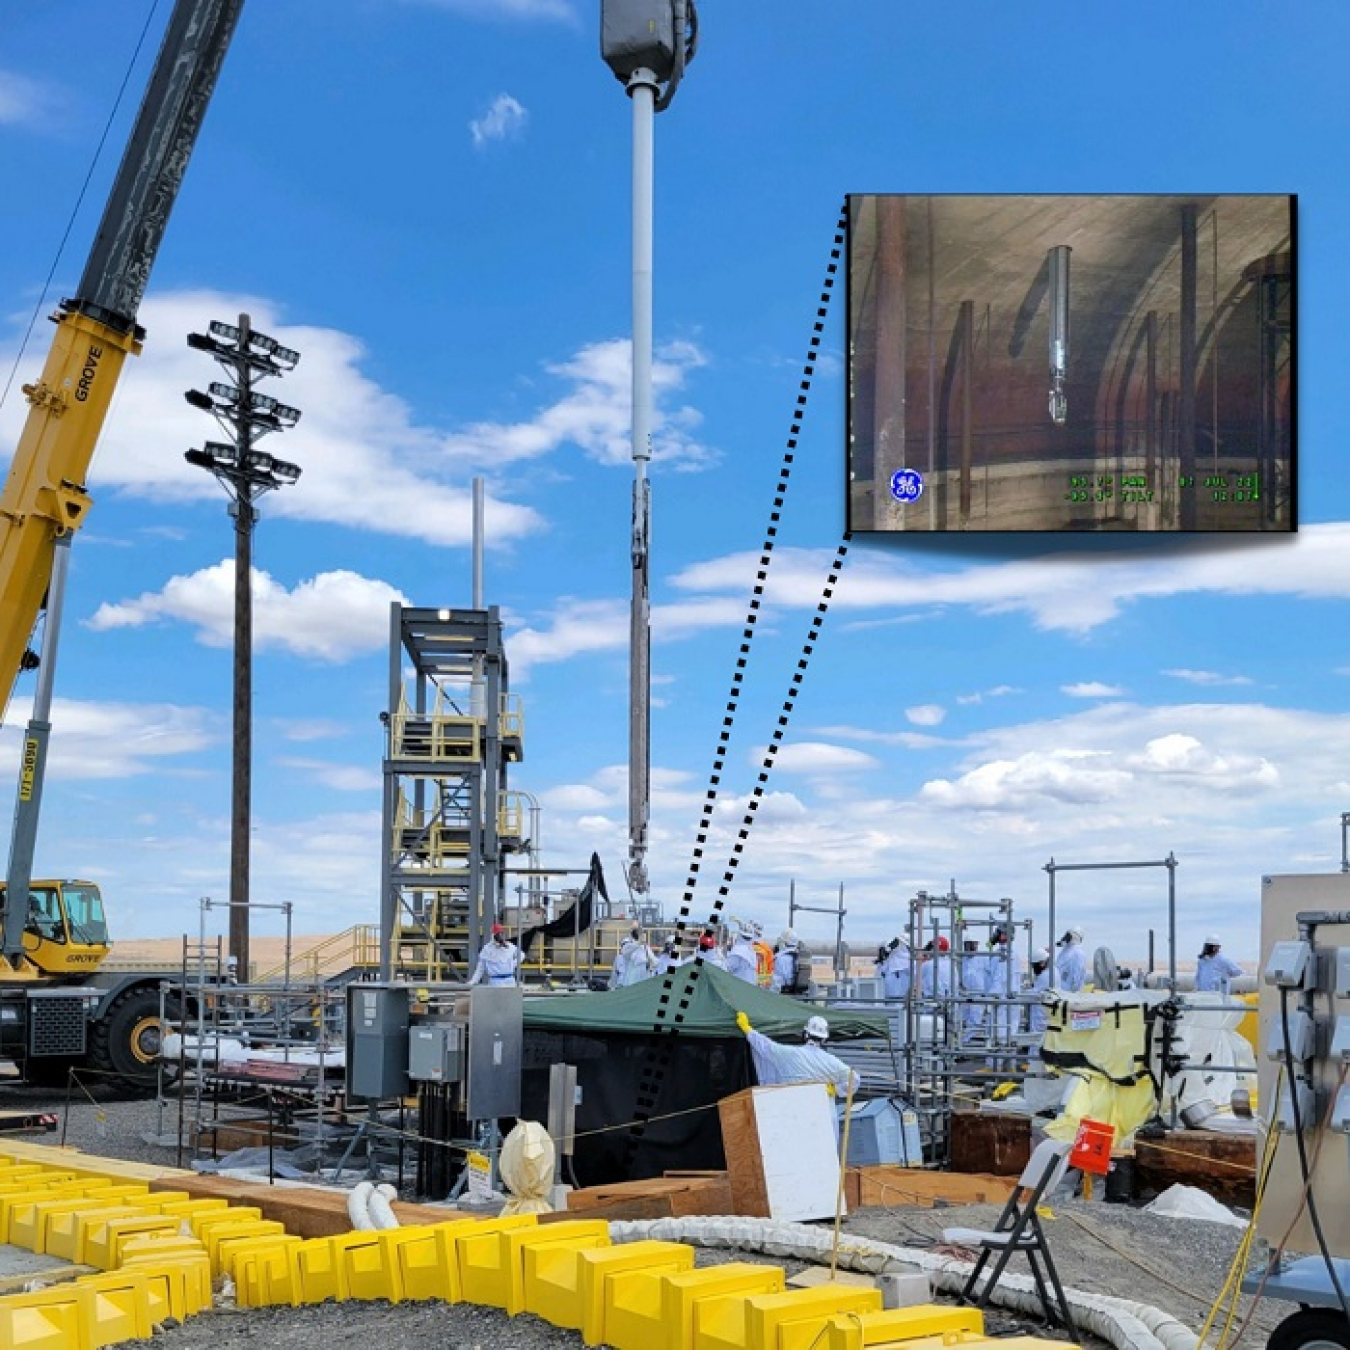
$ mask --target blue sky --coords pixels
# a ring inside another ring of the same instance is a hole
[[[1350,307],[1344,252],[1349,130],[1341,61],[1350,20],[1342,5],[1060,3],[702,0],[702,47],[671,109],[657,119],[656,327],[659,386],[653,469],[653,892],[673,910],[681,897],[839,208],[847,192],[1298,192],[1300,531],[1296,538],[1219,541],[854,538],[733,887],[729,911],[781,924],[791,878],[801,899],[825,904],[843,884],[856,944],[889,936],[917,888],[1013,899],[1045,938],[1046,863],[1178,858],[1180,958],[1215,928],[1238,958],[1255,959],[1261,874],[1340,869],[1339,813],[1350,808],[1350,507],[1341,471],[1345,430],[1336,322]],[[254,899],[293,900],[300,933],[376,920],[388,602],[470,604],[470,480],[488,481],[486,599],[505,614],[513,689],[526,700],[526,758],[511,780],[540,798],[545,862],[578,867],[597,848],[617,893],[626,842],[628,512],[627,400],[629,103],[597,55],[598,0],[254,0],[246,7],[140,315],[150,339],[124,379],[89,479],[97,504],[75,548],[38,869],[99,879],[121,936],[195,932],[197,897],[227,895],[232,534],[219,487],[181,457],[214,429],[180,394],[218,375],[183,335],[241,311],[303,356],[276,394],[305,410],[301,425],[268,448],[303,465],[300,484],[265,499],[257,539]],[[0,372],[7,379],[151,2],[12,6],[0,22]],[[843,287],[831,308],[698,894],[711,903],[843,530]],[[1162,873],[1061,876],[1059,914],[1131,958],[1167,923]],[[169,5],[163,1],[42,311],[74,288]],[[0,453],[9,454],[51,329],[40,320],[0,417]],[[31,695],[30,676],[17,688],[0,746],[10,765]]]

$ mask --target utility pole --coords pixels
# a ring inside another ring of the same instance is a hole
[[[187,461],[212,473],[226,490],[235,527],[235,570],[232,781],[229,955],[235,959],[241,981],[249,980],[252,681],[252,536],[258,513],[253,503],[266,491],[298,481],[300,467],[254,448],[263,435],[295,426],[302,413],[253,388],[258,379],[285,374],[298,364],[299,353],[252,329],[249,315],[240,313],[237,326],[211,321],[209,334],[189,334],[188,346],[210,353],[232,378],[234,384],[212,383],[207,394],[193,389],[184,394],[190,405],[213,414],[231,439],[229,443],[206,442],[204,449],[185,452]]]
[[[698,20],[694,0],[601,0],[601,55],[631,97],[633,114],[632,190],[632,401],[631,452],[635,467],[632,508],[631,555],[629,762],[629,847],[626,873],[630,891],[639,904],[650,888],[646,863],[650,806],[650,634],[649,555],[652,501],[646,467],[652,456],[651,418],[652,408],[653,121],[655,113],[667,108],[697,47]]]

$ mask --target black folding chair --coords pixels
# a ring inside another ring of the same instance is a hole
[[[1026,1254],[1048,1325],[1060,1322],[1073,1336],[1077,1336],[1067,1302],[1036,1208],[1043,1198],[1056,1187],[1066,1171],[1071,1143],[1044,1139],[1033,1152],[1013,1192],[992,1230],[953,1228],[943,1230],[944,1242],[983,1249],[961,1293],[960,1300],[984,1308],[1014,1251]],[[984,1269],[995,1252],[999,1257],[978,1295],[975,1288]],[[1055,1297],[1052,1303],[1047,1277]]]

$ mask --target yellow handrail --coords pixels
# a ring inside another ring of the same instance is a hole
[[[359,924],[332,936],[301,953],[291,955],[290,978],[293,982],[318,983],[325,975],[356,967],[372,968],[379,966],[379,934],[377,925]],[[254,976],[257,983],[273,982],[286,976],[286,967],[284,963]]]

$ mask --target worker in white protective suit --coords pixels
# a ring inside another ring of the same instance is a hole
[[[905,938],[897,936],[878,950],[876,973],[883,980],[883,992],[886,999],[903,999],[909,996],[913,981],[914,959],[912,951]]]
[[[673,934],[665,939],[661,952],[657,955],[655,965],[655,975],[660,976],[685,963],[691,958],[683,954],[678,936]]]
[[[492,924],[491,939],[480,951],[475,969],[469,981],[469,985],[477,985],[485,980],[490,987],[509,987],[518,985],[518,971],[523,958],[519,947],[510,940],[501,924]]]
[[[950,943],[946,936],[940,936],[925,945],[920,973],[920,992],[925,999],[946,998],[952,993]]]
[[[806,984],[809,980],[809,971],[802,973],[800,945],[799,939],[794,930],[787,928],[781,933],[775,948],[771,988],[776,992],[791,994],[806,991]],[[806,978],[801,980],[803,973]]]
[[[625,938],[615,959],[611,987],[622,988],[634,985],[656,974],[656,957],[643,936],[640,925],[634,923],[627,938]]]
[[[1005,1041],[1020,1030],[1021,1008],[1010,1002],[1020,993],[1022,984],[1022,960],[1013,946],[1011,930],[997,924],[991,931],[984,968],[986,997],[1003,999],[1003,1005],[991,1007],[991,1016],[995,1037]]]
[[[729,973],[746,982],[753,985],[758,983],[758,960],[754,945],[756,934],[752,926],[746,925],[739,928],[736,938],[726,956],[726,968]]]
[[[976,1039],[986,1025],[986,1007],[983,1000],[987,990],[987,975],[988,957],[978,951],[978,942],[965,939],[960,964],[960,986],[963,994],[974,996],[972,1001],[963,1003],[961,1021],[963,1043],[969,1043]]]
[[[1043,947],[1038,949],[1032,954],[1031,967],[1032,980],[1031,991],[1034,997],[1029,1008],[1029,1029],[1034,1035],[1042,1036],[1048,1027],[1049,1012],[1043,1000],[1043,995],[1050,991],[1050,951]]]
[[[705,929],[698,941],[698,956],[705,964],[714,965],[723,970],[727,969],[726,955],[719,946],[715,933],[710,929]]]
[[[1085,984],[1087,965],[1083,947],[1084,932],[1080,927],[1069,928],[1057,945],[1061,948],[1055,959],[1055,965],[1060,991],[1068,993],[1080,992]]]
[[[1244,973],[1239,965],[1221,952],[1222,940],[1217,934],[1206,935],[1197,963],[1195,986],[1198,992],[1219,992],[1226,995],[1230,992],[1232,980]]]
[[[830,1033],[827,1021],[819,1015],[813,1016],[805,1023],[802,1046],[781,1044],[754,1030],[746,1013],[737,1012],[737,1024],[746,1035],[759,1084],[765,1086],[794,1083],[823,1082],[832,1095],[843,1100],[856,1092],[861,1082],[859,1075],[840,1059],[824,1049]]]

